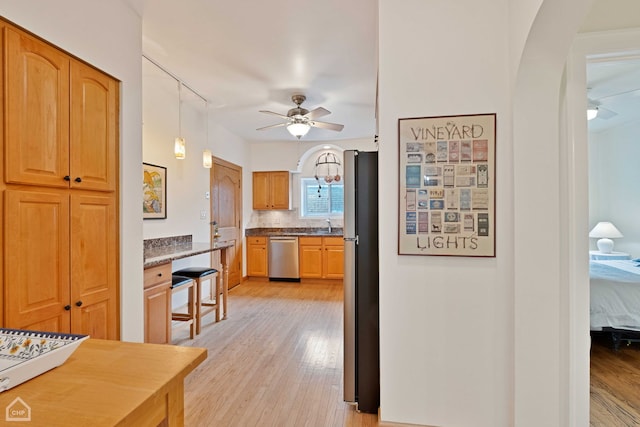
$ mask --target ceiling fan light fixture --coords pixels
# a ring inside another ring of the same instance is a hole
[[[310,126],[307,122],[294,121],[287,125],[286,127],[288,131],[291,135],[296,137],[299,139],[304,136],[309,132]]]
[[[589,107],[587,110],[587,120],[591,120],[596,118],[598,114],[598,108],[596,107]]]

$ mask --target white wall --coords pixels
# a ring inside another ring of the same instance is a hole
[[[624,237],[619,239],[615,239],[615,250],[629,253],[635,258],[640,256],[640,222],[637,217],[640,210],[640,168],[637,163],[640,156],[640,122],[635,122],[604,132],[589,134],[589,161],[590,167],[589,184],[590,206],[590,229],[600,221],[610,221],[620,230]],[[596,249],[596,239],[590,239],[591,249]]]
[[[141,43],[141,22],[139,16],[121,1],[105,2],[97,0],[62,0],[54,2],[42,0],[16,1],[4,0],[0,2],[0,14],[4,17],[117,78],[121,81],[120,114],[120,251],[121,339],[128,341],[143,341],[142,256],[142,220],[140,212],[140,183],[142,155],[141,136]]]
[[[379,122],[380,134],[380,259],[385,261],[380,264],[381,384],[381,415],[383,420],[427,425],[492,427],[511,425],[512,397],[513,335],[512,230],[510,158],[512,140],[510,135],[507,1],[461,1],[379,0],[380,39]],[[497,186],[496,207],[497,229],[496,258],[397,256],[398,208],[398,161],[397,118],[434,116],[497,112]]]
[[[167,219],[146,219],[143,224],[144,239],[185,235],[191,235],[194,242],[211,242],[210,227],[211,218],[210,199],[210,169],[202,167],[202,154],[205,149],[211,150],[214,156],[236,164],[243,167],[243,222],[247,222],[251,211],[247,211],[247,194],[250,195],[251,187],[246,187],[249,168],[245,167],[248,156],[247,144],[214,123],[212,110],[201,96],[185,82],[181,85],[178,77],[174,77],[173,72],[145,58],[142,63],[143,77],[143,162],[167,167]],[[211,266],[211,257],[208,253],[174,261],[172,265],[173,271],[190,266]],[[179,134],[186,139],[186,159],[176,159],[174,153],[174,140]],[[186,304],[187,293],[183,292],[174,295],[172,303],[174,308]],[[202,288],[205,295],[208,291],[209,281]]]

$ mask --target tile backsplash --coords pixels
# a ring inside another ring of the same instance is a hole
[[[282,228],[311,227],[322,228],[328,226],[325,217],[315,219],[303,218],[299,218],[299,213],[297,209],[291,210],[254,210],[248,223],[246,228]],[[343,227],[343,217],[331,217],[331,223],[332,227]]]

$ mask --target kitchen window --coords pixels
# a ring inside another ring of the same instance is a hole
[[[315,178],[301,178],[301,213],[302,217],[316,217],[341,216],[344,211],[344,187],[342,183],[331,183],[330,185],[322,181],[319,183]]]

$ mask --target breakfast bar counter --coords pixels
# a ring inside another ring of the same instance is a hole
[[[144,254],[144,268],[150,267],[170,262],[179,259],[216,251],[221,251],[221,261],[223,265],[223,269],[226,270],[226,249],[233,246],[233,243],[225,242],[204,243],[192,242],[179,242],[167,245],[153,246],[145,247]]]
[[[136,343],[94,339],[90,338],[80,344],[77,350],[60,366],[0,394],[0,407],[6,408],[7,421],[29,421],[25,425],[54,427],[81,426],[184,426],[184,378],[207,358],[207,350],[202,348]]]
[[[228,306],[229,257],[227,249],[234,246],[234,242],[193,242],[191,235],[144,239],[144,288],[145,310],[145,342],[162,344],[171,343],[172,316],[172,283],[173,261],[203,254],[220,252],[220,266],[211,266],[219,270],[215,276],[210,295],[215,298],[215,303],[208,301],[199,303],[213,307],[209,311],[215,311],[216,321],[227,318]],[[199,333],[200,323],[204,314],[198,306],[196,312],[196,334]],[[200,300],[201,295],[200,285],[196,285],[196,301]],[[217,303],[221,293],[221,304]],[[202,267],[210,268],[208,264]]]

